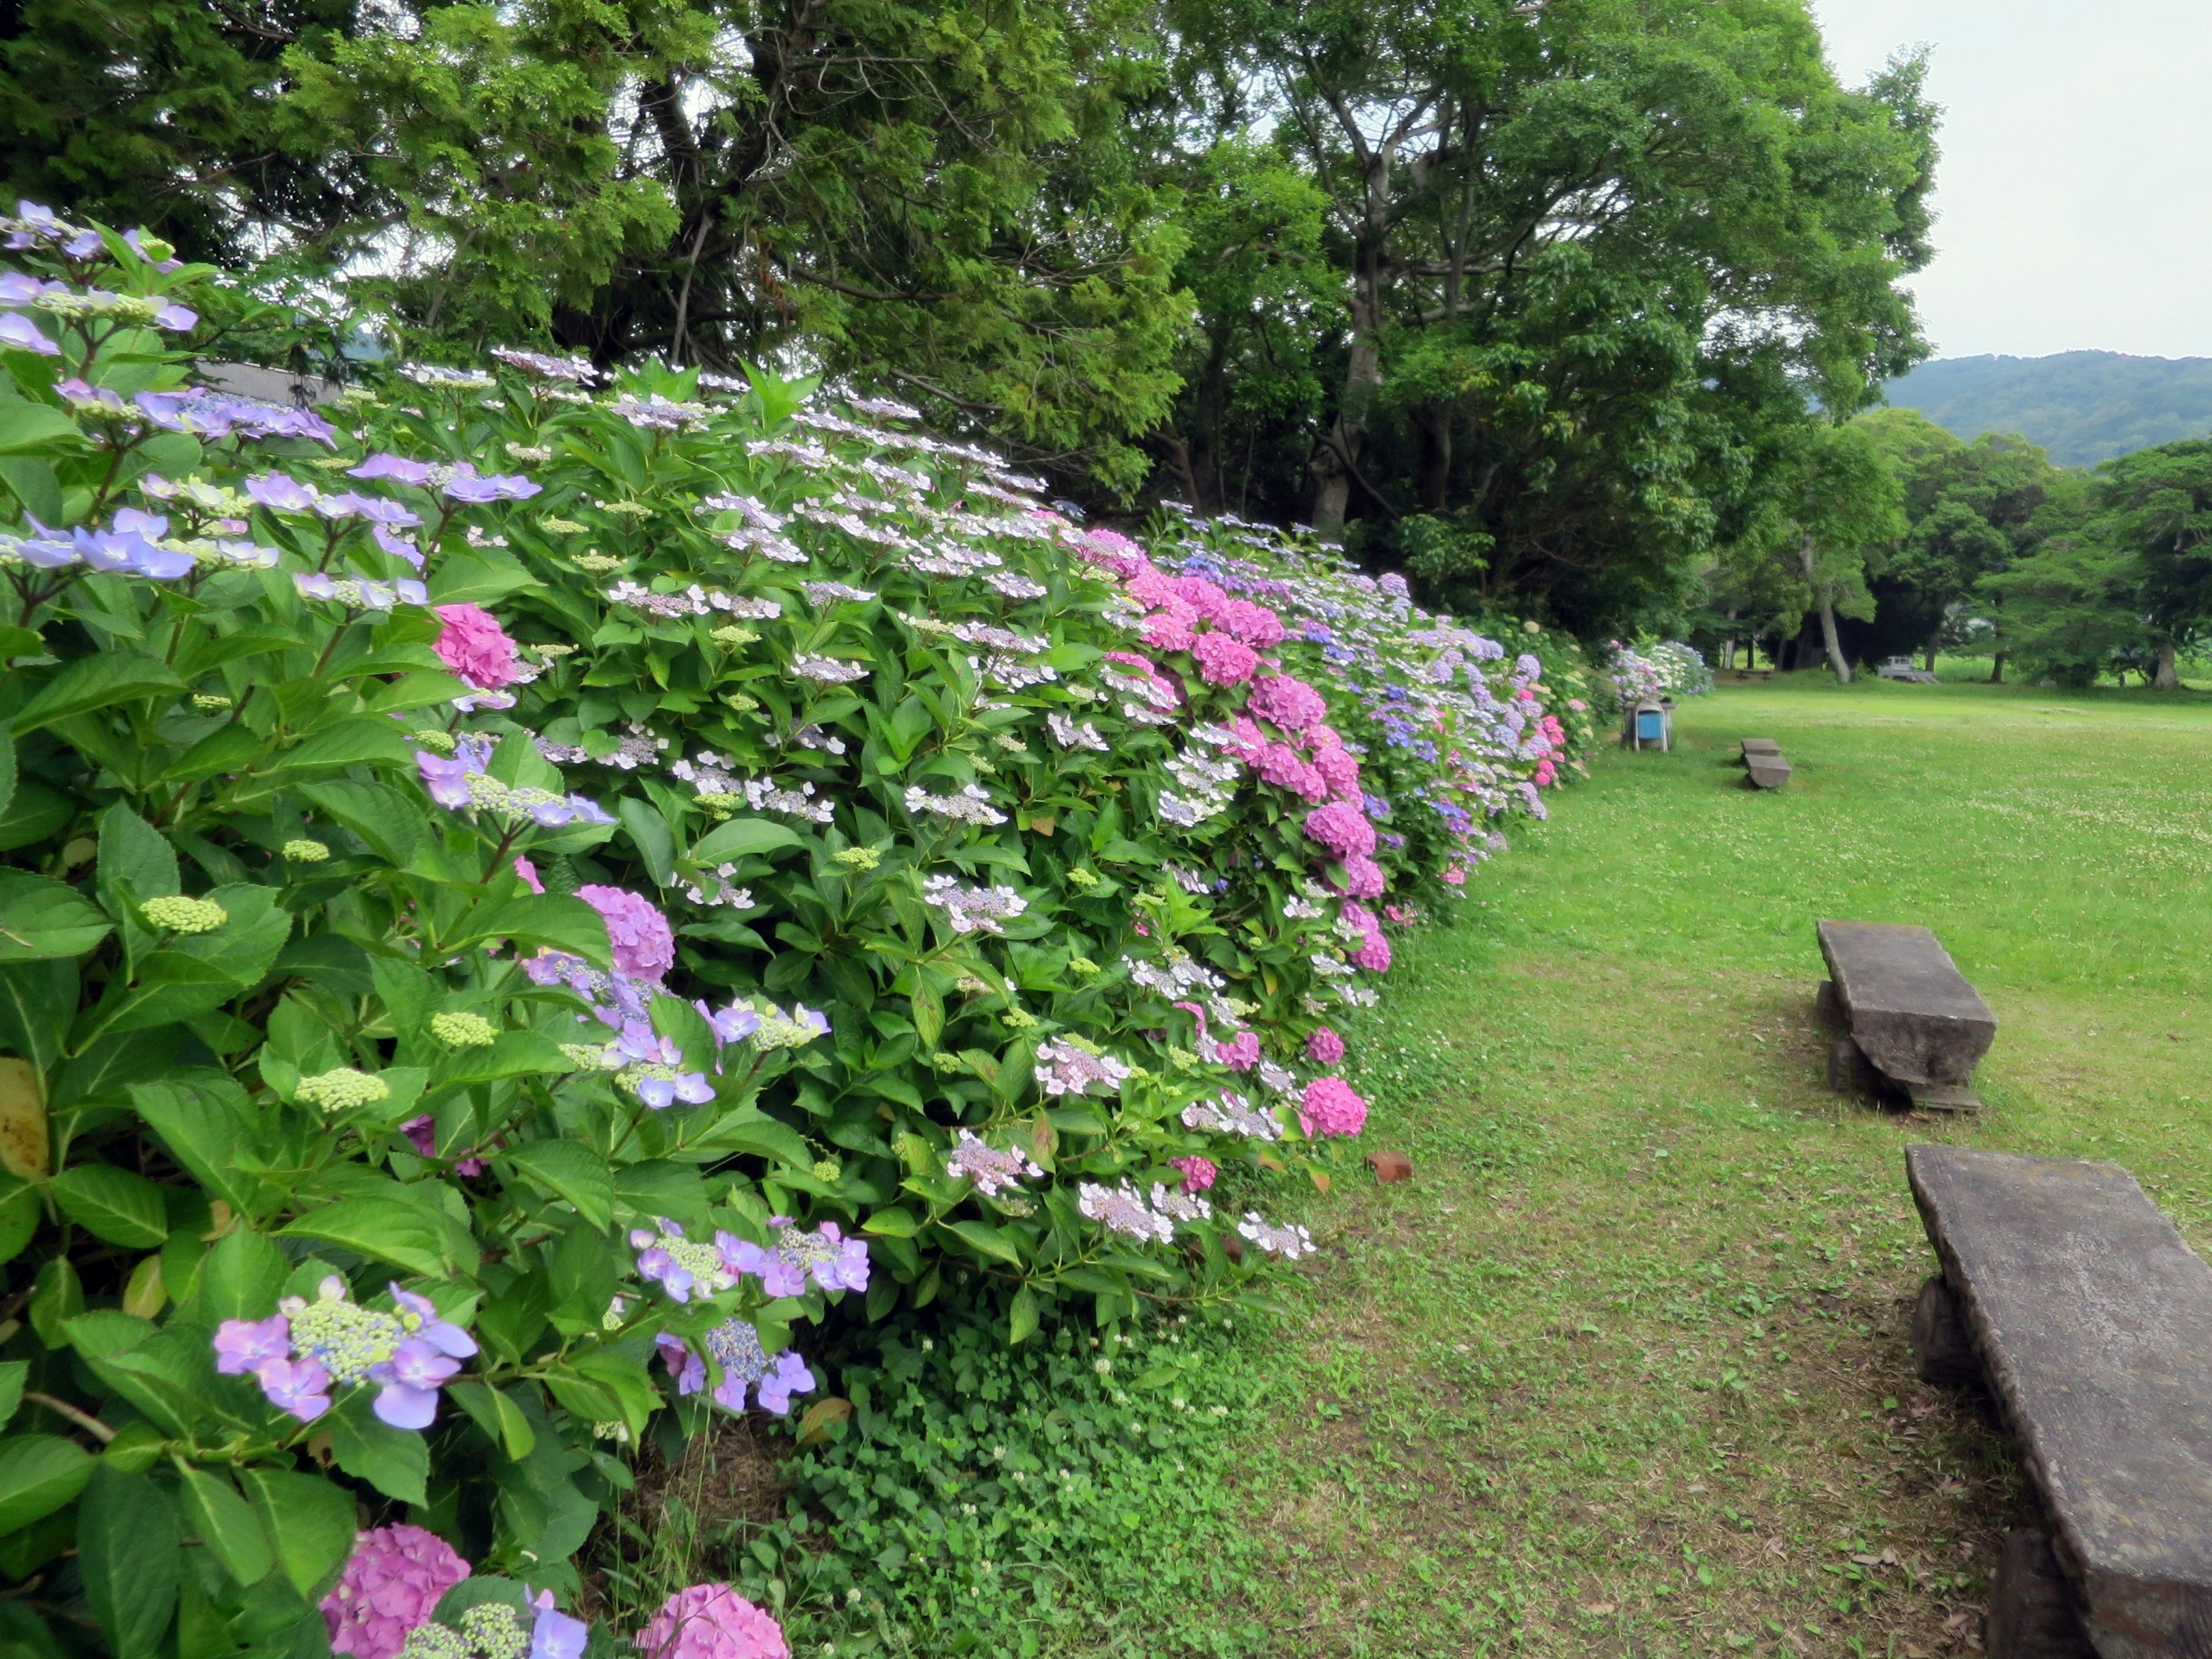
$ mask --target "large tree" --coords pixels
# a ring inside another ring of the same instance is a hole
[[[1914,64],[1902,64],[1862,94],[1836,85],[1802,0],[1171,0],[1186,107],[1208,114],[1205,131],[1261,132],[1327,201],[1325,248],[1339,270],[1342,309],[1315,331],[1329,396],[1310,436],[1308,499],[1316,524],[1361,520],[1386,547],[1585,622],[1663,592],[1758,483],[1741,465],[1752,428],[1862,407],[1923,349],[1899,276],[1924,260],[1933,123]],[[1234,453],[1234,435],[1200,432],[1221,415],[1185,397],[1171,441]]]

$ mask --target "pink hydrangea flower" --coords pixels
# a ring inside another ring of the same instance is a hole
[[[1304,821],[1304,833],[1344,861],[1371,855],[1376,844],[1376,831],[1359,803],[1334,800],[1308,813]]]
[[[1272,785],[1302,791],[1310,773],[1317,777],[1319,774],[1302,759],[1294,749],[1285,744],[1271,742],[1260,752],[1254,763],[1262,780]]]
[[[1210,684],[1223,685],[1238,684],[1249,678],[1258,666],[1259,659],[1254,648],[1222,632],[1209,632],[1197,637],[1191,649],[1202,677]]]
[[[453,673],[478,690],[496,690],[514,682],[519,672],[514,643],[504,632],[497,619],[479,605],[463,603],[436,607],[444,625],[434,646],[437,654]]]
[[[1351,953],[1349,959],[1353,964],[1362,969],[1378,973],[1386,972],[1391,965],[1392,953],[1389,941],[1380,932],[1369,933],[1359,949]]]
[[[1256,1032],[1248,1029],[1238,1032],[1233,1040],[1213,1044],[1217,1061],[1234,1071],[1249,1070],[1258,1063],[1261,1057],[1261,1041]]]
[[[1182,1190],[1187,1194],[1195,1194],[1213,1186],[1218,1175],[1218,1166],[1209,1158],[1195,1155],[1169,1159],[1170,1164],[1182,1172]]]
[[[1359,783],[1359,766],[1358,759],[1337,743],[1316,747],[1314,752],[1312,765],[1325,784],[1328,792],[1340,799],[1357,799],[1362,793]]]
[[[1334,1066],[1341,1060],[1346,1051],[1342,1038],[1331,1029],[1324,1026],[1316,1030],[1308,1038],[1304,1049],[1307,1059],[1313,1063],[1324,1066]]]
[[[1200,617],[1209,622],[1218,623],[1231,601],[1227,593],[1213,582],[1202,577],[1185,576],[1176,579],[1176,595],[1182,603],[1188,605]]]
[[[1176,683],[1165,675],[1148,659],[1137,653],[1123,652],[1109,652],[1103,660],[1117,664],[1142,676],[1164,692],[1170,705],[1180,705],[1182,699]]]
[[[470,1576],[471,1565],[440,1537],[419,1527],[401,1523],[357,1533],[354,1549],[334,1587],[319,1605],[326,1620],[332,1652],[367,1659],[394,1659],[410,1632],[428,1620],[446,1590]]]
[[[1321,694],[1302,680],[1286,675],[1264,676],[1255,681],[1249,702],[1254,712],[1286,731],[1301,732],[1325,720],[1328,707]]]
[[[1126,584],[1129,596],[1139,604],[1149,608],[1170,605],[1176,598],[1176,580],[1147,562],[1141,569],[1128,576]]]
[[[517,875],[534,894],[543,895],[545,891],[533,863],[525,857],[518,856],[513,860],[513,868]]]
[[[1248,645],[1263,649],[1281,643],[1287,635],[1278,614],[1267,606],[1245,599],[1230,599],[1221,609],[1220,614],[1214,618],[1216,624]]]
[[[1448,868],[1443,873],[1443,878],[1446,884],[1455,887],[1463,886],[1467,878],[1467,872],[1463,866],[1454,866]]]
[[[1311,1080],[1303,1091],[1300,1123],[1307,1135],[1355,1135],[1364,1128],[1369,1109],[1364,1100],[1340,1079],[1327,1076]]]
[[[1168,652],[1189,651],[1196,641],[1194,625],[1199,619],[1194,611],[1186,605],[1176,604],[1154,612],[1146,618],[1140,636],[1150,648]]]
[[[713,1583],[691,1585],[669,1597],[645,1630],[634,1638],[635,1644],[648,1659],[790,1659],[790,1650],[778,1622],[765,1611],[741,1597],[727,1583]]]
[[[601,884],[580,886],[576,893],[599,912],[608,927],[616,969],[632,978],[658,981],[674,963],[675,955],[672,931],[663,915],[642,896]]]
[[[1378,897],[1386,890],[1387,876],[1379,865],[1365,854],[1352,854],[1343,860],[1346,878],[1346,891],[1348,896],[1361,898]]]

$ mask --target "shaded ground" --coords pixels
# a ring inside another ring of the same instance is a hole
[[[1385,1017],[1358,1035],[1379,1107],[1366,1143],[1411,1152],[1417,1180],[1389,1189],[1348,1182],[1313,1213],[1328,1249],[1296,1357],[1255,1433],[1239,1495],[1261,1565],[1237,1605],[1190,1610],[1189,1640],[1258,1626],[1262,1650],[1286,1655],[1798,1653],[1905,1656],[1975,1652],[1996,1539],[2027,1514],[2007,1449],[1982,1404],[1917,1383],[1905,1344],[1911,1299],[1933,1264],[1903,1183],[1901,1146],[1917,1138],[2120,1159],[2202,1243],[2212,1211],[2210,1018],[2197,990],[2212,905],[2212,703],[2005,687],[1727,689],[1683,709],[1674,754],[1607,755],[1557,817],[1480,878],[1468,924],[1413,944]],[[1829,1095],[1809,1004],[1821,971],[1811,921],[1823,915],[1931,925],[2000,1016],[1978,1121],[1907,1119]],[[1725,759],[1740,735],[1775,736],[1798,769],[1784,793],[1750,794]]]

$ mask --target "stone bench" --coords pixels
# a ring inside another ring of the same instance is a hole
[[[1764,738],[1747,738],[1740,740],[1741,757],[1743,763],[1748,765],[1757,757],[1781,757],[1778,743],[1774,739]]]
[[[2051,1528],[2011,1534],[1999,1563],[1989,1616],[1988,1659],[2201,1659],[2212,1650],[2212,1273],[2126,1171],[2118,1164],[1915,1144],[1905,1154],[1912,1194],[1944,1271],[1923,1287],[1913,1322],[1913,1346],[1922,1378],[1939,1384],[1984,1381],[2001,1407]]]
[[[1982,1103],[1970,1088],[1975,1067],[1995,1040],[1996,1018],[1929,930],[1923,927],[1821,920],[1816,932],[1831,976],[1820,990],[1822,1017],[1847,1029],[1848,1036],[1831,1053],[1830,1084],[1839,1089],[1878,1089],[1885,1083],[1906,1092],[1915,1106],[1924,1109],[1973,1110]]]
[[[1741,763],[1746,769],[1748,784],[1755,789],[1769,789],[1779,787],[1789,780],[1791,770],[1790,764],[1783,757],[1775,739],[1749,737],[1740,740]]]

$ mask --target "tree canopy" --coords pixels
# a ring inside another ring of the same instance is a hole
[[[191,256],[261,257],[264,273],[307,276],[366,318],[386,349],[457,357],[489,344],[550,343],[609,363],[653,357],[729,374],[758,363],[898,392],[945,428],[1003,442],[1094,507],[1168,498],[1340,532],[1370,563],[1407,568],[1441,598],[1603,630],[1680,605],[1693,563],[1771,511],[1762,456],[1864,406],[1925,351],[1901,277],[1927,259],[1936,117],[1909,58],[1857,90],[1835,81],[1805,0],[510,0],[510,3],[21,0],[0,9],[0,126],[16,192],[161,229]]]

